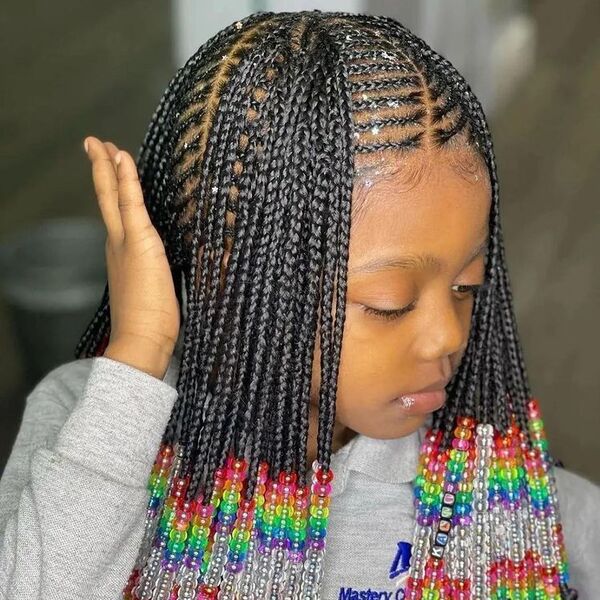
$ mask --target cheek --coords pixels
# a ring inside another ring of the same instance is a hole
[[[407,358],[410,337],[399,324],[385,323],[367,315],[359,308],[351,306],[348,310],[342,348],[338,386],[344,395],[356,395],[367,398],[377,398],[396,386],[402,377],[402,371],[409,362]]]
[[[347,306],[338,377],[338,395],[364,397],[378,397],[378,391],[387,388],[400,376],[403,366],[408,364],[407,358],[409,334],[390,324],[381,323],[374,319],[366,318],[361,309],[354,306]],[[319,341],[317,336],[312,368],[312,397],[317,393],[320,382],[320,352]]]
[[[471,326],[474,304],[474,298],[469,298],[458,303],[457,312],[458,317],[461,323],[464,334],[465,341],[468,339]]]
[[[346,321],[346,327],[342,348],[338,380],[336,414],[336,420],[352,429],[366,434],[380,432],[387,418],[384,411],[389,410],[388,404],[391,399],[411,385],[411,374],[414,370],[409,357],[409,344],[410,336],[398,325],[374,323],[369,324],[363,315],[356,316],[349,311]]]

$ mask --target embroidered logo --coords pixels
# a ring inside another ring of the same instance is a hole
[[[398,541],[394,557],[389,568],[389,579],[394,581],[394,589],[390,590],[379,590],[371,588],[361,590],[350,587],[341,587],[339,593],[338,600],[404,600],[405,596],[404,583],[408,574],[411,556],[412,544],[404,541]]]
[[[412,547],[411,543],[400,541],[397,544],[396,554],[390,568],[389,578],[393,579],[408,571],[409,567]]]

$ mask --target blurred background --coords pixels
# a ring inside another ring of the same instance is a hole
[[[265,0],[175,1],[143,0],[88,2],[65,0],[20,2],[5,0],[0,13],[0,71],[2,79],[0,138],[0,474],[16,434],[27,393],[51,368],[74,359],[75,345],[99,303],[105,282],[104,235],[82,142],[86,134],[108,139],[136,154],[155,107],[175,70],[209,37],[233,21],[258,10],[336,10],[388,15],[397,18],[455,64],[481,99],[490,122],[497,155],[508,263],[525,357],[534,393],[540,399],[552,450],[566,467],[600,483],[600,381],[597,364],[599,277],[600,229],[597,169],[600,162],[600,42],[600,3],[594,0],[452,0]]]

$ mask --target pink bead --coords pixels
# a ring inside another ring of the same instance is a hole
[[[312,485],[312,490],[314,494],[321,496],[329,496],[331,493],[331,484],[324,484],[326,485],[316,483]]]
[[[429,455],[434,454],[436,448],[432,443],[426,442],[425,442],[423,446],[422,451],[424,454]]]
[[[440,462],[435,462],[431,467],[431,469],[430,469],[432,473],[442,473],[444,470],[444,465]]]
[[[469,448],[469,444],[467,440],[461,439],[453,439],[452,444],[453,448],[461,450],[468,450]]]

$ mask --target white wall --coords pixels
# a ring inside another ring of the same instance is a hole
[[[259,10],[274,11],[288,11],[311,10],[357,12],[390,16],[397,19],[427,41],[433,48],[452,62],[467,80],[481,101],[487,114],[493,112],[510,94],[532,67],[534,62],[535,30],[533,20],[524,12],[522,0],[507,0],[500,5],[492,0],[221,0],[210,2],[195,0],[173,0],[174,53],[177,66],[181,65],[210,37],[229,24]]]
[[[363,0],[216,0],[212,2],[202,2],[198,0],[174,0],[173,5],[174,45],[174,53],[177,66],[182,65],[197,49],[200,45],[217,32],[233,22],[259,10],[272,11],[294,11],[319,9],[325,11],[336,11],[359,12],[364,5]]]

